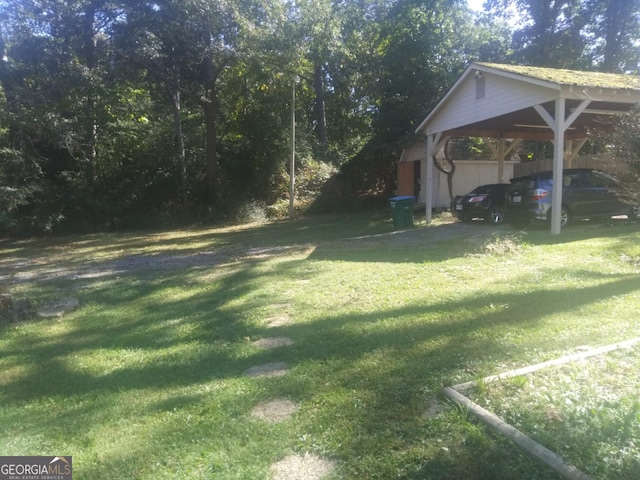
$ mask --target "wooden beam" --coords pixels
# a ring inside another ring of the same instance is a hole
[[[519,129],[515,127],[508,130],[497,130],[485,129],[481,130],[475,129],[470,130],[464,128],[458,129],[454,129],[446,131],[446,135],[452,137],[475,137],[499,139],[499,138],[510,139],[539,140],[553,140],[553,132],[550,130],[533,130]],[[581,138],[585,135],[581,134]]]
[[[574,109],[565,122],[565,130],[572,125],[575,120],[579,117],[592,101],[590,99],[586,99],[581,102],[579,106]]]
[[[565,161],[568,166],[572,166],[573,161],[583,146],[584,146],[588,139],[587,138],[583,138],[578,140],[574,145],[573,140],[569,140],[567,143],[567,148],[565,151]]]
[[[490,137],[484,137],[485,142],[491,151],[491,152],[496,159],[499,157],[499,152],[498,148],[494,143],[494,139]]]
[[[505,156],[510,154],[514,149],[518,147],[520,143],[520,139],[516,138],[516,139],[512,141],[505,152]]]
[[[553,130],[555,129],[556,125],[557,117],[555,120],[549,113],[546,109],[540,105],[535,105],[534,108],[545,122],[547,123],[549,127]]]

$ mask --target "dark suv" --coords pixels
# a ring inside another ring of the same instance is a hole
[[[477,187],[468,194],[461,196],[456,196],[452,203],[451,209],[453,216],[463,221],[470,221],[476,218],[481,218],[495,225],[501,224],[504,218],[503,211],[506,191],[510,184],[489,184]]]
[[[616,193],[617,182],[612,176],[599,170],[578,168],[580,169],[565,169],[563,173],[563,187],[561,221],[561,226],[565,226],[574,219],[585,218],[608,217],[619,215],[626,215],[630,218],[637,219],[640,214],[640,209],[621,203]],[[511,179],[511,183],[507,191],[505,207],[505,215],[512,224],[520,226],[527,224],[533,220],[550,221],[551,217],[553,175],[553,171],[546,171]]]

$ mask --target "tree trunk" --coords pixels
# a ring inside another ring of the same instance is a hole
[[[183,210],[186,212],[188,205],[188,195],[187,178],[186,159],[184,137],[180,115],[181,107],[181,100],[179,88],[176,86],[169,87],[169,90],[173,111],[176,140],[176,150],[177,162],[180,174],[181,188],[181,195]]]
[[[609,73],[616,73],[619,71],[620,37],[624,28],[624,11],[631,11],[629,2],[625,0],[610,0],[607,5],[605,13],[605,30],[604,34],[605,38],[604,55],[602,70]]]
[[[205,63],[205,78],[204,82],[205,92],[202,104],[205,117],[206,141],[206,172],[205,176],[207,200],[210,206],[215,205],[217,194],[217,177],[218,173],[217,150],[217,101],[216,82],[218,73],[215,67],[213,59],[211,54],[206,54],[204,59]]]
[[[448,165],[448,170],[438,163],[434,155],[433,161],[436,168],[447,176],[447,183],[450,200],[452,202],[454,198],[453,183],[453,179],[455,174],[456,168],[455,164],[453,160],[453,155],[449,153],[449,147],[451,140],[447,140],[445,144],[444,151],[444,155]]]
[[[87,163],[86,170],[86,177],[90,185],[94,185],[96,178],[97,146],[97,124],[96,113],[97,97],[93,85],[89,83],[87,92],[86,105],[87,112],[86,129],[86,148],[85,154]],[[96,45],[95,26],[96,6],[93,2],[88,4],[85,12],[83,29],[84,43],[84,52],[86,65],[90,78],[96,66]]]
[[[316,125],[317,123],[316,132],[319,143],[324,147],[326,147],[328,142],[327,134],[326,115],[324,94],[323,71],[322,65],[320,64],[315,67],[314,74],[315,107],[316,115]]]

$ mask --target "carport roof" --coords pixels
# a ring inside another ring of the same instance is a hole
[[[594,127],[605,127],[611,124],[611,116],[628,110],[640,102],[640,76],[525,66],[475,62],[471,64],[415,131],[426,134],[441,133],[446,136],[463,136],[552,140],[554,136],[553,128],[544,120],[544,110],[553,117],[556,98],[565,98],[568,118],[587,99],[590,105],[576,115],[565,134],[566,139],[586,138],[588,129]]]
[[[551,85],[582,86],[588,87],[611,88],[636,90],[640,91],[640,76],[583,71],[526,66],[514,65],[508,65],[488,63],[476,63],[476,65],[518,75],[524,78],[535,79],[547,82]]]

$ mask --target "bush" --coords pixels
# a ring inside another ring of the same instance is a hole
[[[619,175],[620,185],[617,193],[623,202],[632,205],[640,205],[640,107],[636,107],[631,111],[616,118],[612,129],[605,131],[592,131],[592,138],[603,148],[605,156],[613,163],[618,165],[617,171],[627,172]]]

